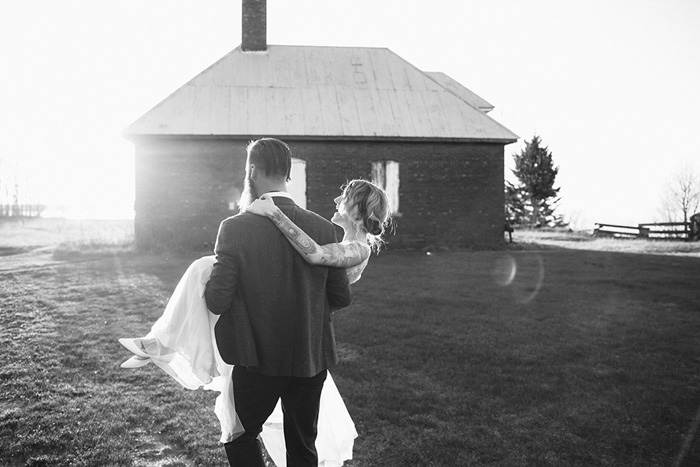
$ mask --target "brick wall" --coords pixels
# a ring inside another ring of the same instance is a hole
[[[456,246],[478,248],[495,247],[503,243],[504,202],[503,193],[503,145],[497,144],[410,142],[322,141],[305,141],[286,138],[295,157],[306,160],[307,192],[307,207],[330,219],[335,208],[333,201],[346,181],[355,178],[371,179],[371,164],[376,161],[393,160],[400,163],[400,212],[396,219],[396,234],[387,238],[390,247]],[[190,249],[213,245],[219,221],[237,211],[229,211],[229,203],[237,199],[243,184],[246,140],[177,138],[138,141],[136,155],[136,232],[138,244],[144,248],[162,244],[167,247],[179,246]]]
[[[135,232],[137,245],[142,248],[162,247],[169,249],[177,248],[194,249],[213,247],[220,221],[236,212],[229,210],[228,202],[237,200],[242,188],[245,165],[245,142],[220,139],[195,139],[173,138],[141,141],[136,143],[135,173]]]
[[[241,49],[244,51],[263,51],[267,49],[266,36],[266,0],[243,0],[242,5],[242,38]]]

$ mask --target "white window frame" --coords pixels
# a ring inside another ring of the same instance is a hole
[[[372,162],[372,181],[386,191],[389,200],[393,215],[399,215],[400,171],[399,162],[390,160]]]
[[[288,187],[289,192],[296,204],[303,209],[307,209],[307,188],[306,165],[306,161],[298,158],[292,158],[292,162],[290,178],[291,178]]]

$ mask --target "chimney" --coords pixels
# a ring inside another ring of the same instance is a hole
[[[242,40],[241,49],[245,52],[263,52],[267,50],[266,35],[266,0],[242,0]]]

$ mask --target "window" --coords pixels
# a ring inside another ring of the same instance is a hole
[[[290,175],[291,180],[288,185],[288,189],[290,194],[299,207],[306,209],[307,205],[307,201],[306,192],[307,188],[306,171],[306,161],[302,160],[303,159],[292,158],[291,174]]]
[[[399,163],[395,161],[379,161],[372,163],[372,181],[386,191],[391,205],[392,213],[397,214],[399,211]]]

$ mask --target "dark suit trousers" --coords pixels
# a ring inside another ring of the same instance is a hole
[[[325,370],[315,376],[307,378],[301,377],[268,376],[241,366],[235,366],[233,372],[234,397],[236,410],[245,432],[233,441],[224,445],[230,465],[236,467],[264,467],[261,450],[257,438],[261,431],[264,423],[273,411],[279,398],[281,398],[284,417],[284,431],[287,454],[287,466],[292,467],[317,467],[318,462],[315,444],[321,391],[328,372]]]

